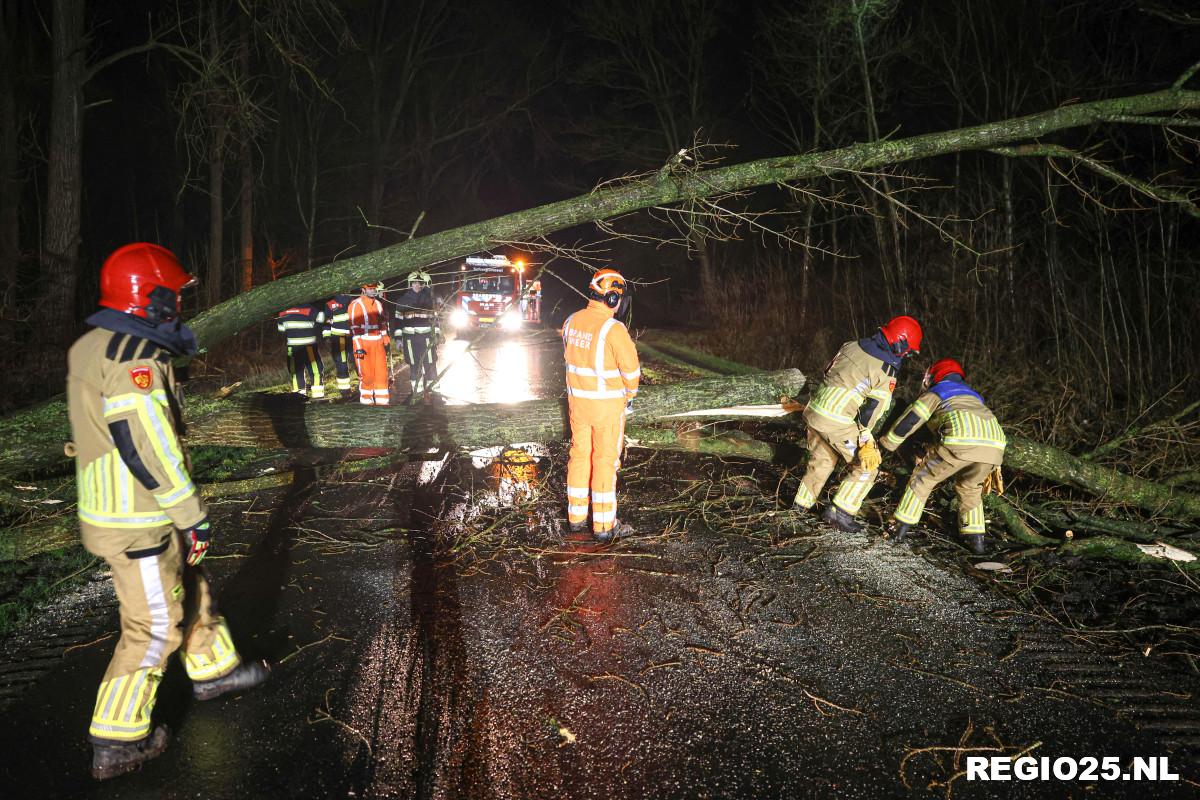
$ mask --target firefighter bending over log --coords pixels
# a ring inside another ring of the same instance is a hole
[[[793,502],[794,509],[813,509],[824,486],[841,459],[851,467],[824,514],[825,521],[844,531],[855,532],[863,526],[854,519],[876,479],[881,460],[872,429],[888,410],[903,360],[920,351],[922,329],[913,317],[897,316],[881,327],[871,336],[844,344],[826,368],[821,382],[804,412],[807,428],[808,465]]]
[[[164,725],[151,729],[151,714],[167,660],[180,647],[195,699],[206,700],[261,684],[269,675],[265,662],[243,662],[218,611],[201,564],[213,533],[177,436],[181,426],[172,357],[193,355],[197,348],[195,337],[179,320],[181,290],[195,282],[169,250],[151,243],[132,243],[117,249],[103,264],[100,276],[100,310],[86,320],[94,328],[77,340],[69,351],[67,394],[73,441],[66,451],[75,457],[81,537],[85,548],[108,563],[120,609],[121,635],[97,694],[89,732],[93,747],[92,776],[104,780],[135,770],[164,751],[169,735]]]
[[[966,383],[964,370],[957,361],[947,358],[934,362],[926,372],[922,384],[923,392],[880,441],[886,450],[895,451],[921,424],[926,424],[939,439],[917,464],[893,515],[890,532],[894,541],[900,541],[921,518],[927,498],[937,485],[952,477],[959,502],[959,529],[965,545],[976,554],[984,554],[985,517],[982,496],[994,481],[996,490],[1003,491],[999,473],[1007,440],[1002,428],[979,394]]]
[[[409,404],[415,402],[420,392],[424,392],[427,399],[437,376],[437,348],[441,335],[436,303],[429,274],[423,271],[413,271],[407,277],[408,289],[397,299],[394,336],[400,340],[404,356],[410,367],[411,392],[408,399]]]
[[[617,519],[616,480],[624,438],[625,416],[630,413],[640,380],[640,366],[635,346],[622,319],[627,321],[631,300],[630,291],[624,277],[614,269],[603,269],[595,273],[589,285],[587,307],[567,317],[562,330],[564,347],[571,441],[567,471],[568,522],[572,532],[584,531],[589,508],[589,489],[593,537],[604,544],[633,532],[631,526]]]

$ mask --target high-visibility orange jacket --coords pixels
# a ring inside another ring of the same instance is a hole
[[[610,401],[615,405],[622,405],[637,394],[640,378],[640,366],[636,348],[625,326],[614,318],[613,311],[600,301],[590,300],[587,307],[567,317],[562,330],[566,363],[568,396],[571,403],[580,400]]]
[[[370,339],[389,339],[387,322],[381,301],[364,295],[356,298],[349,305],[349,328],[352,336]]]

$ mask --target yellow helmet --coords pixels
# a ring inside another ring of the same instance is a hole
[[[589,295],[594,299],[604,301],[609,307],[616,308],[622,297],[626,294],[627,284],[622,275],[616,269],[606,268],[600,270],[593,275],[589,285]]]

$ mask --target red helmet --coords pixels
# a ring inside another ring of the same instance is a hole
[[[951,375],[957,374],[961,378],[965,378],[965,371],[957,361],[946,357],[935,362],[926,370],[923,380],[923,385],[926,389]]]
[[[156,244],[137,242],[121,246],[107,258],[102,267],[100,277],[100,305],[147,319],[154,323],[174,320],[180,313],[179,291],[196,283],[196,279],[184,270],[173,252]]]
[[[896,316],[880,328],[893,352],[899,355],[908,355],[919,353],[923,335],[920,324],[913,318],[909,316]]]

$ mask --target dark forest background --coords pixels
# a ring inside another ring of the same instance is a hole
[[[0,1],[0,365],[9,377],[4,408],[60,392],[64,349],[94,307],[99,267],[106,254],[127,240],[148,239],[173,248],[203,281],[190,312],[263,282],[419,235],[586,192],[604,180],[658,169],[675,157],[731,162],[966,126],[1089,100],[1166,88],[1198,59],[1200,16],[1194,2],[1003,0],[831,0],[746,3],[711,0],[581,0],[571,3],[350,0]],[[1200,313],[1200,225],[1194,203],[1163,203],[1065,159],[968,152],[869,175],[845,175],[738,198],[730,208],[759,214],[735,231],[720,222],[682,232],[653,213],[622,220],[605,256],[638,281],[637,324],[702,325],[707,343],[737,360],[818,370],[839,344],[898,312],[917,315],[928,331],[923,359],[957,356],[1015,425],[1051,441],[1122,426],[1152,406],[1196,394]],[[1066,132],[1052,142],[1183,194],[1196,189],[1199,127],[1185,120],[1170,128],[1131,121]],[[563,283],[546,275],[547,307],[565,310],[579,301]],[[552,237],[562,248],[602,243],[605,233],[589,227]],[[567,282],[579,283],[586,272],[559,253],[550,269]],[[238,337],[239,348],[258,347],[262,335]]]

